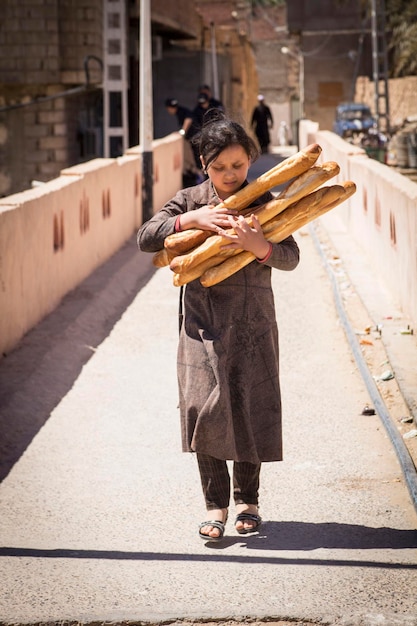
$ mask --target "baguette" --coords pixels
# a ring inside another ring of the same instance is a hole
[[[236,209],[240,210],[248,207],[250,203],[267,191],[277,185],[285,183],[307,171],[318,159],[322,151],[321,147],[317,144],[311,144],[294,155],[286,159],[254,180],[245,187],[223,201],[222,205],[230,209]]]
[[[340,169],[337,163],[333,162],[327,162],[320,166],[314,166],[299,176],[289,184],[276,200],[272,200],[253,211],[262,225],[300,199],[339,173]],[[202,244],[187,254],[177,256],[171,261],[170,266],[171,270],[175,273],[181,273],[188,270],[191,267],[199,264],[209,257],[219,254],[224,243],[224,238],[220,235],[213,235]],[[247,217],[248,223],[252,224],[251,217]],[[226,232],[233,233],[233,228]]]
[[[293,205],[281,214],[275,221],[275,226],[271,223],[269,233],[265,233],[266,239],[272,243],[278,243],[309,222],[332,209],[350,197],[356,190],[356,186],[351,180],[339,185],[317,190]],[[200,281],[204,287],[209,287],[219,283],[238,271],[253,261],[256,257],[250,252],[244,251],[209,269],[201,275]]]
[[[164,267],[169,265],[170,261],[167,250],[166,249],[162,249],[155,253],[154,254],[152,260],[154,266],[159,268]]]
[[[226,261],[225,256],[228,259],[233,256],[239,255],[243,258],[244,253],[251,256],[250,261],[256,257],[252,254],[240,249],[225,249],[221,254],[212,256],[201,263],[180,274],[174,274],[174,278],[173,282],[174,286],[180,286],[198,278],[210,269],[215,268]],[[279,225],[285,224],[292,208],[296,207],[298,211],[304,207],[311,211],[320,202],[322,202],[325,194],[327,198],[329,188],[322,188],[304,197],[298,202],[293,204],[277,216],[266,223],[263,227],[263,232],[267,240],[270,237]],[[341,192],[338,187],[337,191],[332,193],[337,197]],[[229,263],[232,267],[232,262]]]
[[[164,248],[154,253],[153,260],[153,265],[157,267],[163,267],[168,266],[174,257],[176,255],[174,255],[168,250]]]
[[[208,270],[222,263],[231,256],[238,254],[243,251],[238,249],[236,250],[230,249],[225,251],[229,253],[228,255],[222,254],[211,256],[203,261],[199,264],[192,267],[187,271],[180,273],[175,273],[173,277],[173,286],[182,286],[198,278]]]
[[[288,218],[290,209],[296,206],[298,211],[308,206],[309,211],[313,211],[319,202],[323,207],[325,202],[330,202],[334,197],[336,201],[335,206],[354,193],[355,188],[354,184],[349,181],[343,184],[345,190],[344,193],[338,185],[331,188],[321,188],[304,197],[277,216],[264,224],[263,231],[266,239],[270,240],[270,237],[274,230],[285,225]],[[231,257],[238,255],[244,255],[244,251],[237,249],[225,249],[218,255],[211,256],[198,265],[192,267],[185,272],[174,274],[173,281],[174,286],[181,286],[198,278],[210,269],[222,264]],[[249,260],[255,260],[253,254]],[[334,207],[329,206],[329,209]]]
[[[186,230],[171,234],[166,237],[164,243],[165,248],[175,256],[187,253],[193,248],[201,244],[210,237],[215,234],[214,231],[206,231],[198,229],[186,229]]]
[[[288,185],[276,202],[282,198],[284,209],[304,198],[316,189],[336,175],[340,172],[340,167],[336,162],[330,161],[318,166],[313,166],[306,172],[298,177]],[[257,217],[261,226],[283,211],[279,204],[277,207],[267,204],[252,211]],[[249,217],[249,224],[251,222]]]
[[[276,186],[287,182],[293,178],[298,176],[306,171],[316,162],[322,151],[321,147],[317,144],[311,144],[296,154],[286,159],[254,180],[245,187],[229,197],[216,207],[224,207],[230,209],[242,210],[246,208],[255,200],[267,191]],[[179,233],[175,233],[166,237],[164,245],[168,249],[178,255],[184,254],[194,247],[203,243],[206,239],[214,234],[213,231],[206,231],[198,229],[188,229]]]

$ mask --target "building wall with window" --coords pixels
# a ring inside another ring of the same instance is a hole
[[[355,94],[355,83],[358,75],[372,75],[372,51],[369,13],[364,12],[365,5],[359,0],[337,3],[332,0],[317,0],[313,2],[306,0],[291,0],[287,5],[287,13],[288,31],[294,42],[292,46],[303,54],[304,62],[305,113],[307,118],[317,121],[322,129],[331,129],[334,119],[336,106],[342,102],[353,101]],[[298,93],[297,77],[298,71],[296,60],[288,59],[289,69],[289,96],[292,100]]]
[[[0,154],[0,195],[3,196],[30,187],[32,181],[44,181],[55,177],[62,168],[88,158],[100,149],[100,134],[96,132],[100,124],[101,108],[99,93],[93,85],[101,80],[101,69],[95,58],[102,59],[101,25],[102,21],[102,0],[84,0],[77,2],[46,0],[42,3],[31,0],[3,0],[0,6]]]
[[[5,196],[30,187],[33,181],[46,182],[57,176],[63,168],[103,155],[103,112],[102,83],[105,78],[103,74],[103,0],[45,0],[41,3],[37,0],[3,0],[0,4],[0,196]],[[157,42],[179,39],[200,39],[201,20],[192,0],[183,0],[173,3],[152,0],[152,34]],[[131,126],[130,145],[138,144],[137,65],[131,59],[137,58],[139,37],[138,14],[139,1],[134,3],[126,1],[126,33],[130,63],[129,88]]]

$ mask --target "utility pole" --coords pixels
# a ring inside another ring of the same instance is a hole
[[[371,17],[372,39],[372,51],[375,113],[378,131],[383,130],[388,133],[390,132],[390,115],[388,85],[388,69],[386,43],[385,24],[385,4],[384,0],[371,0]],[[381,128],[381,120],[385,120],[384,129]],[[381,107],[381,101],[383,101],[383,107]]]
[[[211,36],[211,46],[212,68],[212,79],[213,93],[214,97],[218,99],[220,96],[219,92],[218,69],[217,58],[216,39],[216,35],[214,22],[211,22],[210,26]]]
[[[143,222],[149,220],[153,214],[153,152],[152,148],[153,134],[152,60],[151,19],[150,4],[150,0],[141,0],[140,5],[140,81],[139,80],[140,88],[139,98],[140,106],[140,142],[142,154],[142,202]]]

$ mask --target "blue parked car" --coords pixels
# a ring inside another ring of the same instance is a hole
[[[372,114],[370,109],[367,105],[359,103],[342,103],[336,109],[336,117],[333,126],[333,132],[344,138],[352,137],[361,133],[368,133],[369,130],[376,127],[376,121]]]

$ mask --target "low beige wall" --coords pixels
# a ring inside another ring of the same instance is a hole
[[[37,188],[0,199],[0,355],[13,349],[25,333],[56,307],[64,296],[117,251],[142,223],[142,180],[140,147],[128,149],[124,156],[116,159],[98,159],[63,170],[60,177]],[[322,147],[321,161],[337,161],[341,168],[338,181],[353,180],[357,186],[357,193],[336,209],[350,233],[367,254],[369,261],[405,314],[417,325],[417,185],[387,166],[367,157],[365,153],[329,131],[319,131],[317,124],[305,120],[300,125],[300,148],[317,141]],[[182,182],[183,139],[176,132],[154,143],[154,212],[180,189]]]
[[[154,174],[153,195],[153,202],[154,212],[161,208],[166,201],[175,195],[182,185],[183,153],[183,139],[177,132],[153,142],[153,170]],[[125,155],[140,155],[140,145],[127,150]],[[136,225],[141,225],[141,214],[140,219]]]
[[[357,186],[357,192],[347,201],[335,209],[344,223],[349,233],[360,246],[369,260],[370,265],[405,314],[417,326],[417,184],[386,165],[368,157],[364,151],[350,144],[331,132],[319,130],[316,124],[306,121],[301,123],[300,148],[314,142],[319,144],[323,150],[320,160],[328,161],[333,160],[339,163],[341,171],[338,177],[339,181],[352,180]]]
[[[0,354],[5,354],[15,347],[24,334],[57,306],[64,295],[73,289],[95,269],[112,256],[132,235],[142,223],[142,180],[140,147],[130,150],[122,157],[115,159],[98,159],[63,170],[60,177],[33,189],[0,199]],[[182,186],[182,137],[175,133],[154,143],[154,211],[158,210]]]

